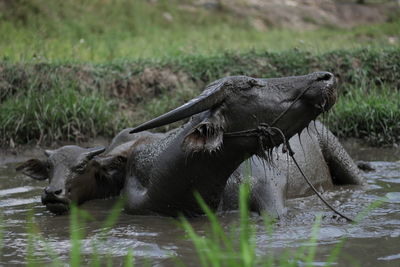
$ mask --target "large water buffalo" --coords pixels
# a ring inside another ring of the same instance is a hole
[[[191,116],[191,120],[180,128],[149,144],[135,147],[128,158],[124,191],[127,199],[126,212],[133,214],[161,214],[171,216],[181,214],[191,216],[203,213],[192,192],[197,191],[208,206],[215,210],[218,208],[228,179],[241,163],[254,155],[264,157],[265,151],[269,151],[302,130],[321,113],[331,107],[336,99],[335,78],[330,72],[317,72],[310,75],[268,79],[258,79],[245,76],[234,76],[221,79],[211,83],[200,96],[173,110],[135,128],[130,133],[134,133],[168,124]],[[253,135],[240,135],[232,136],[232,133],[251,131]]]
[[[50,177],[50,184],[43,194],[42,201],[52,211],[58,213],[65,211],[71,199],[80,202],[90,199],[116,195],[122,187],[123,180],[125,180],[125,193],[128,199],[127,208],[128,213],[141,214],[155,213],[176,216],[179,212],[189,216],[201,213],[193,196],[193,191],[198,191],[212,208],[232,209],[237,204],[237,186],[243,179],[243,167],[238,165],[251,156],[252,168],[251,208],[257,212],[266,211],[278,216],[284,213],[284,200],[288,197],[295,197],[307,194],[307,187],[291,164],[284,161],[285,155],[278,151],[274,153],[274,167],[265,166],[261,151],[268,150],[282,142],[282,136],[272,134],[269,138],[257,137],[245,137],[225,138],[224,133],[260,127],[261,123],[273,123],[284,133],[287,138],[299,132],[322,111],[330,108],[336,97],[332,74],[323,72],[304,76],[274,79],[255,79],[242,76],[225,78],[210,85],[202,95],[167,115],[152,121],[143,127],[157,126],[199,113],[182,127],[165,134],[138,133],[129,135],[130,129],[122,131],[113,141],[104,153],[98,156],[105,148],[85,150],[76,146],[64,147],[47,153],[50,157],[45,161],[28,161],[19,168],[34,178],[38,178],[37,172],[45,167],[53,171],[42,171],[42,178]],[[296,152],[296,157],[304,170],[313,180],[316,185],[331,186],[332,182],[360,184],[357,168],[333,135],[320,124],[310,124],[308,132],[304,131],[297,137],[290,139],[290,144]],[[288,182],[285,170],[290,169]]]

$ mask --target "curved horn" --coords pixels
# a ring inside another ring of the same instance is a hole
[[[226,79],[222,80],[219,80],[209,85],[206,90],[204,90],[202,94],[179,107],[155,118],[136,127],[128,133],[135,133],[149,129],[158,127],[178,121],[211,108],[215,105],[219,103],[224,99],[225,95],[224,85],[226,85]]]
[[[105,151],[105,147],[102,146],[98,147],[90,148],[90,150],[89,151],[82,154],[83,157],[89,160],[93,158],[95,156],[104,152]]]
[[[44,154],[48,157],[49,157],[56,152],[54,151],[56,150],[44,150]]]

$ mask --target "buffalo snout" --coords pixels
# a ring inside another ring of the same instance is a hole
[[[47,187],[44,189],[44,193],[48,195],[53,195],[58,196],[62,195],[62,194],[64,190],[62,188],[58,189],[55,189],[51,187]]]
[[[316,80],[319,81],[332,81],[333,83],[334,79],[334,75],[332,73],[328,72],[318,72],[314,73],[316,74]]]
[[[329,72],[316,72],[309,75],[311,79],[310,84],[304,92],[304,97],[305,101],[314,106],[319,112],[323,112],[329,110],[333,106],[337,99],[336,80],[335,76]]]
[[[45,188],[43,193],[41,197],[42,202],[50,212],[57,214],[62,214],[68,211],[70,202],[65,196],[65,192],[63,189],[59,188],[53,188],[49,186]]]

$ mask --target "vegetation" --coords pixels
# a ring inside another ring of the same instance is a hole
[[[144,60],[117,63],[89,64],[27,63],[22,64],[0,63],[1,72],[0,95],[0,141],[3,146],[11,143],[24,144],[31,142],[42,143],[65,140],[80,141],[99,135],[111,137],[119,130],[136,125],[183,103],[199,93],[206,84],[221,77],[229,75],[247,75],[259,77],[274,77],[305,74],[316,70],[331,70],[339,79],[339,89],[342,95],[328,121],[335,133],[343,137],[350,136],[365,138],[373,144],[391,144],[399,141],[398,127],[400,108],[398,101],[400,84],[398,73],[400,66],[400,50],[395,48],[385,49],[340,50],[318,54],[293,50],[282,52],[234,52],[208,56],[195,55],[161,60]]]
[[[206,9],[187,4],[193,1],[161,0],[156,1],[134,0],[100,0],[84,1],[72,0],[68,1],[24,0],[5,1],[0,0],[0,57],[4,60],[14,62],[109,62],[113,60],[129,60],[179,57],[183,55],[192,54],[200,55],[219,54],[226,51],[240,51],[253,49],[259,51],[267,50],[273,52],[295,48],[303,51],[324,52],[336,49],[352,49],[370,47],[399,46],[398,33],[400,22],[395,13],[392,19],[382,24],[359,26],[351,30],[337,28],[331,25],[316,30],[304,31],[276,28],[271,21],[269,27],[263,30],[253,26],[251,16],[239,16],[225,12],[223,8]]]
[[[328,122],[332,130],[340,136],[348,136],[365,139],[370,143],[375,145],[388,143],[393,144],[400,141],[400,94],[398,90],[391,90],[389,86],[383,85],[381,86],[372,85],[363,87],[351,86],[350,90],[340,99],[336,105],[335,110],[331,115]]]

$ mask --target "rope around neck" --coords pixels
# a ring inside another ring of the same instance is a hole
[[[273,142],[272,136],[274,135],[274,131],[278,133],[282,138],[284,151],[288,152],[289,155],[292,159],[299,171],[302,176],[313,191],[324,204],[335,213],[345,219],[349,222],[354,222],[354,220],[344,215],[338,211],[326,201],[310,181],[309,179],[302,170],[294,157],[294,152],[291,148],[289,143],[282,131],[282,130],[276,127],[273,127],[287,112],[310,88],[309,86],[303,90],[287,108],[272,122],[271,126],[264,123],[260,123],[258,127],[255,129],[233,132],[224,134],[224,137],[257,137],[261,148],[261,152],[266,156],[265,150],[263,146],[263,138],[267,137]]]
[[[241,131],[229,133],[225,133],[224,136],[231,137],[257,137],[261,146],[261,150],[265,155],[265,150],[262,144],[262,139],[268,136],[270,139],[273,134],[273,130],[277,132],[282,136],[284,149],[289,155],[292,159],[299,171],[302,176],[313,191],[324,204],[335,213],[349,222],[354,222],[354,220],[346,216],[337,210],[327,202],[313,185],[305,174],[302,170],[294,157],[294,152],[290,146],[289,142],[286,139],[283,133],[279,128],[275,127],[268,126],[267,124],[261,123],[256,129]]]

